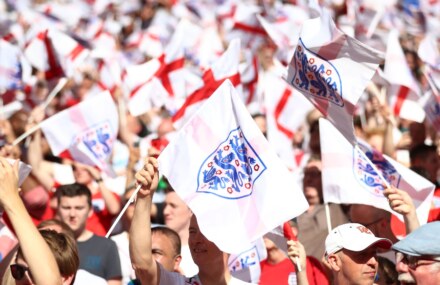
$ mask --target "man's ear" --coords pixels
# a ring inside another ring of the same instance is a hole
[[[182,257],[183,256],[179,255],[175,257],[174,260],[174,271],[178,272],[182,258]]]
[[[73,274],[69,276],[66,277],[62,276],[62,284],[64,285],[64,284],[68,285],[74,283],[72,282],[74,278],[76,273],[74,274]]]
[[[336,254],[330,254],[328,257],[328,264],[329,264],[332,271],[339,272],[341,269],[341,261],[340,257]]]

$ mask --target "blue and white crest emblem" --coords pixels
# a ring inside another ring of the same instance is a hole
[[[229,269],[233,272],[239,271],[253,266],[258,265],[259,267],[260,261],[260,260],[257,249],[254,245],[254,247],[239,254],[233,259],[229,262]]]
[[[342,95],[342,86],[341,79],[337,70],[333,64],[306,48],[300,37],[294,55],[293,66],[295,73],[290,83],[298,89],[315,98],[328,101],[340,107],[344,107],[344,103]]]
[[[228,199],[239,199],[251,195],[256,181],[267,168],[264,163],[249,143],[239,127],[231,131],[226,139],[205,160],[202,164],[199,170],[196,192],[209,193]]]
[[[77,135],[74,140],[74,145],[79,149],[86,149],[92,154],[94,158],[100,161],[105,161],[109,156],[112,150],[112,143],[114,139],[112,130],[109,122],[104,122],[89,128],[83,132]]]
[[[368,190],[373,194],[379,196],[383,196],[383,189],[384,191],[383,183],[376,170],[380,171],[383,178],[395,187],[399,187],[401,176],[393,166],[385,159],[381,153],[360,144],[359,145],[360,148],[354,148],[354,167],[353,167],[355,176],[365,187]],[[375,170],[371,164],[371,161],[375,165]],[[362,153],[361,147],[364,151]]]

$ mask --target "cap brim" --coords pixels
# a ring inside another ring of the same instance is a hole
[[[392,244],[393,243],[389,240],[385,238],[378,238],[369,243],[367,243],[362,246],[358,244],[358,246],[348,247],[350,246],[345,247],[345,249],[357,252],[362,251],[368,248],[373,247],[389,250],[391,248]]]

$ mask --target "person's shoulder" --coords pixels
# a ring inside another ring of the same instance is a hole
[[[253,283],[246,282],[234,277],[232,277],[230,281],[229,283],[228,281],[228,285],[255,285],[257,284]]]
[[[116,246],[116,244],[114,240],[104,237],[94,234],[90,240],[91,241],[94,243],[99,243],[100,245],[111,246]]]

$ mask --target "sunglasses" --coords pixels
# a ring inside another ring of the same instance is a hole
[[[25,272],[28,271],[29,276],[32,280],[32,276],[29,268],[25,266],[18,264],[13,264],[9,266],[11,267],[10,268],[12,276],[15,280],[21,280],[25,276]]]

